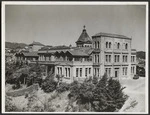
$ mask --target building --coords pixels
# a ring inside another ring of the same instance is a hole
[[[19,52],[15,54],[16,58],[16,61],[29,61],[27,62],[34,61],[38,61],[39,56],[38,53],[39,52]]]
[[[34,42],[30,44],[29,43],[30,51],[31,52],[35,52],[39,50],[40,49],[45,46],[46,45],[44,45],[39,42],[32,41]]]
[[[92,42],[94,50],[93,53],[93,71],[94,75],[98,76],[102,76],[106,72],[108,76],[116,78],[127,78],[132,77],[135,73],[136,75],[136,50],[132,50],[131,47],[131,41],[132,39],[122,35],[113,34],[105,33],[99,33],[93,36],[92,37]]]
[[[47,66],[46,67],[46,75],[50,73],[52,73],[55,75],[65,76],[63,78],[64,83],[65,82],[73,82],[74,80],[81,81],[82,81],[87,78],[91,77],[96,76],[100,78],[106,73],[108,77],[112,77],[116,79],[128,78],[132,78],[136,73],[136,51],[135,49],[131,49],[131,38],[121,35],[105,33],[99,33],[92,36],[92,40],[86,32],[85,25],[81,34],[76,42],[76,47],[68,46],[57,46],[51,47],[53,46],[39,47],[33,48],[33,51],[38,50],[36,54],[36,59],[32,60],[33,64],[34,63],[38,60],[39,64]],[[26,58],[27,60],[29,54],[26,54],[22,53],[17,55],[23,55],[24,59]]]

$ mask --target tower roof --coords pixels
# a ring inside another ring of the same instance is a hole
[[[90,37],[89,36],[86,31],[85,26],[84,27],[84,28],[80,36],[76,42],[77,43],[92,43],[92,41]]]

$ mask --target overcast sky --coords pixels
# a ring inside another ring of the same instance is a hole
[[[98,5],[94,6],[88,5],[90,6],[82,5],[78,6],[52,5],[41,6],[13,5],[5,5],[5,15],[6,41],[30,44],[34,41],[40,42],[46,45],[68,45],[72,44],[74,46],[82,31],[84,24],[86,27],[87,33],[91,36],[97,33],[101,32],[119,34],[124,35],[128,37],[132,37],[132,47],[140,51],[145,51],[145,43],[146,37],[145,33],[146,13],[145,6],[136,6],[130,5],[110,6]]]

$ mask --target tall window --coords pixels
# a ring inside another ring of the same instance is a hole
[[[120,49],[120,43],[117,44],[117,49]]]
[[[70,68],[68,68],[68,77],[70,77]]]
[[[85,75],[87,78],[87,69],[89,68],[85,68]]]
[[[57,71],[59,75],[59,67],[57,67]]]
[[[118,63],[120,59],[119,58],[120,56],[118,54],[118,61],[117,59]]]
[[[109,42],[109,48],[111,48],[111,42]]]
[[[76,69],[76,77],[78,77],[78,71],[79,71],[77,67]]]
[[[97,58],[96,54],[95,53],[95,64],[97,61],[96,62]]]
[[[60,73],[62,76],[62,68],[60,68]]]
[[[111,62],[111,55],[109,55],[109,62]]]
[[[99,50],[99,41],[97,42],[98,48]]]
[[[127,55],[126,58],[126,63],[128,60],[127,59]]]
[[[117,55],[115,55],[115,60],[113,61],[117,62]]]
[[[67,68],[65,68],[66,76],[67,78]]]
[[[97,42],[95,42],[95,48],[97,48]]]
[[[125,47],[125,49],[128,49],[128,44],[126,42]]]
[[[105,55],[106,62],[108,62],[108,57],[107,59],[108,55]]]
[[[89,68],[89,74],[91,74],[91,68]]]
[[[97,56],[98,64],[99,62],[99,53]]]
[[[82,77],[82,68],[80,68],[80,77]]]
[[[108,48],[108,42],[106,42],[106,48]]]
[[[109,76],[111,76],[111,68],[109,68]]]
[[[99,68],[97,68],[97,76],[99,76]]]

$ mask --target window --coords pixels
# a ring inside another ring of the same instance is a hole
[[[127,55],[126,58],[126,63],[128,60],[127,59]]]
[[[98,62],[99,64],[99,53],[97,56]]]
[[[123,75],[127,75],[127,67],[123,67]]]
[[[108,48],[108,42],[106,42],[106,48]]]
[[[60,73],[62,76],[62,68],[60,68]]]
[[[85,75],[87,78],[87,74],[88,68],[85,68]]]
[[[109,48],[111,48],[111,42],[109,42]]]
[[[70,77],[70,68],[68,68],[68,77]]]
[[[97,72],[95,67],[94,69],[95,71],[95,76],[97,76],[97,74],[96,71]]]
[[[117,44],[117,49],[120,49],[120,43]]]
[[[99,40],[97,43],[99,49]]]
[[[128,49],[128,44],[126,42],[125,47],[125,49]]]
[[[59,75],[59,67],[57,67],[57,71]]]
[[[124,61],[124,54],[123,56],[123,63]]]
[[[80,68],[80,77],[82,77],[82,68]]]
[[[97,43],[95,41],[95,48],[97,48]]]
[[[78,77],[78,68],[76,68],[76,77]]]
[[[120,56],[118,54],[118,60],[117,60],[119,63],[119,58]]]
[[[108,55],[106,55],[105,58],[106,58],[106,62],[108,62],[108,58],[107,60]]]
[[[66,76],[67,78],[67,68],[65,68]]]
[[[109,68],[109,74],[108,74],[110,77],[111,73],[111,68]]]
[[[97,59],[96,56],[95,54],[95,56],[95,64]]]
[[[117,55],[115,55],[115,60],[113,61],[117,62]]]
[[[99,76],[99,68],[97,68],[97,76]]]
[[[125,75],[127,75],[127,66],[125,69]]]
[[[91,68],[89,68],[89,74],[91,74]]]
[[[109,55],[109,62],[111,62],[111,55]]]

